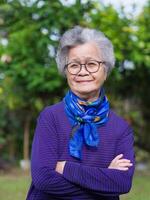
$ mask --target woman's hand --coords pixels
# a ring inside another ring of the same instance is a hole
[[[116,169],[126,171],[130,168],[128,167],[131,167],[133,165],[130,160],[126,159],[123,159],[123,154],[120,154],[114,158],[111,162],[108,168],[111,169]]]
[[[133,165],[130,160],[126,159],[123,159],[123,154],[120,154],[114,158],[111,162],[108,168],[111,169],[116,169],[126,171]],[[58,161],[56,165],[56,168],[55,169],[58,173],[63,174],[64,169],[66,161]]]
[[[61,174],[63,174],[63,172],[66,161],[61,161],[57,162],[56,166],[55,171]]]

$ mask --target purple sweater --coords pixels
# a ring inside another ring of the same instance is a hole
[[[27,200],[50,200],[61,199],[68,200],[66,199],[75,200],[93,200],[97,199],[102,200],[118,200],[120,194],[128,193],[131,187],[134,170],[133,134],[132,130],[128,123],[118,116],[112,111],[110,109],[109,120],[104,126],[97,128],[100,135],[100,142],[98,147],[94,148],[84,145],[82,151],[82,160],[79,160],[69,155],[69,146],[68,144],[70,139],[71,127],[69,120],[64,109],[64,103],[60,102],[52,106],[46,107],[40,114],[38,118],[32,147],[31,162],[31,166],[32,182],[28,193]],[[133,164],[128,171],[124,171],[113,169],[108,169],[108,167],[111,162],[117,155],[123,153],[125,158],[130,159]],[[57,161],[63,161],[67,161],[62,175],[56,172],[55,169]]]

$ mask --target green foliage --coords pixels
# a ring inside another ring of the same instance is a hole
[[[135,18],[128,18],[125,14],[123,10],[119,13],[111,6],[105,6],[97,1],[89,1],[81,4],[81,0],[76,0],[75,4],[66,6],[62,4],[60,0],[42,1],[27,1],[13,0],[0,2],[0,110],[0,139],[1,143],[7,144],[8,138],[13,135],[18,145],[17,149],[21,147],[23,140],[22,134],[25,120],[27,115],[31,115],[31,121],[35,123],[35,116],[42,110],[44,106],[57,102],[64,96],[67,86],[66,81],[58,73],[55,61],[55,55],[60,35],[67,29],[77,25],[86,26],[102,30],[110,39],[114,46],[116,61],[116,66],[109,78],[106,84],[106,90],[112,101],[112,107],[117,108],[120,101],[123,115],[133,123],[136,131],[138,144],[150,151],[149,123],[150,115],[149,113],[150,99],[149,87],[150,83],[150,60],[149,55],[150,43],[149,33],[150,27],[149,17],[150,5],[150,0],[141,13]],[[136,106],[130,108],[130,113],[124,110],[124,99],[134,102]],[[140,130],[144,130],[142,140],[140,138]]]
[[[25,126],[25,121],[27,116],[30,115],[33,121],[38,112],[42,110],[44,106],[54,103],[64,96],[66,85],[66,81],[61,77],[57,71],[54,57],[55,55],[59,37],[64,31],[76,24],[80,24],[80,22],[84,21],[82,14],[88,12],[91,8],[91,3],[86,4],[81,7],[79,0],[71,7],[63,6],[60,1],[45,1],[42,7],[40,5],[40,1],[30,4],[30,1],[24,1],[15,0],[2,4],[0,8],[0,23],[2,32],[0,34],[0,39],[8,39],[8,45],[1,45],[0,52],[1,61],[0,62],[0,74],[4,76],[0,79],[0,91],[1,93],[0,100],[7,112],[5,120],[6,124],[2,127],[1,134],[1,138],[7,141],[9,135],[15,135],[21,146],[19,134],[22,133]],[[10,125],[8,125],[8,118],[9,112],[15,113],[12,120],[14,122]],[[11,127],[12,124],[13,128],[13,131],[7,130],[8,134],[2,134],[7,126]],[[13,125],[17,119],[20,124],[19,129]]]

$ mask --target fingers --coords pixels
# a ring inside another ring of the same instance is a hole
[[[123,154],[120,154],[116,156],[113,160],[114,161],[116,161],[122,158],[123,156]]]
[[[126,171],[133,165],[129,159],[125,159],[123,158],[123,154],[120,154],[118,155],[113,159],[108,168],[112,169],[116,169]]]
[[[117,160],[116,162],[121,163],[127,163],[127,164],[131,162],[130,160],[126,159],[119,159],[121,160]]]
[[[129,167],[133,165],[132,163],[119,163],[119,165],[117,166],[122,167]]]
[[[122,158],[123,157],[123,154],[120,154],[116,156],[113,160],[113,162],[121,163],[121,162],[128,163],[132,162],[129,159],[124,159]],[[122,159],[121,159],[122,158]]]
[[[56,165],[55,171],[61,174],[63,174],[63,172],[66,161],[58,161]]]
[[[116,168],[117,170],[126,171],[130,168],[127,167],[120,167]]]

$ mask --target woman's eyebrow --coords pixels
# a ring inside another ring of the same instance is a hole
[[[79,58],[74,58],[69,61],[70,62],[81,62],[81,59]],[[89,57],[85,57],[85,61],[92,60],[96,58]]]

